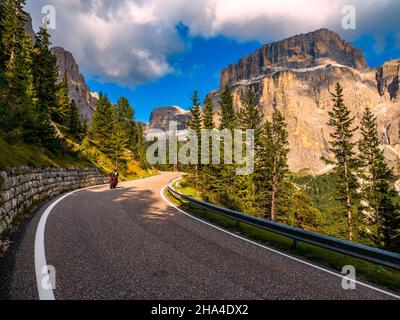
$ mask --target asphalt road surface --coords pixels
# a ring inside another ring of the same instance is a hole
[[[174,299],[335,299],[390,299],[395,297],[358,284],[356,290],[342,290],[342,279],[326,270],[317,268],[229,234],[191,217],[173,207],[164,200],[160,192],[171,179],[179,175],[172,173],[165,173],[159,176],[137,181],[122,183],[117,190],[111,191],[105,186],[79,191],[65,198],[53,208],[48,217],[44,233],[44,247],[47,264],[55,267],[56,275],[56,288],[54,292],[55,299],[155,299],[159,300]],[[14,242],[7,253],[0,261],[0,299],[39,299],[35,270],[35,238],[41,217],[51,203],[49,202],[21,227],[14,237]]]

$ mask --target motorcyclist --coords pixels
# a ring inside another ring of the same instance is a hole
[[[111,174],[113,177],[119,178],[119,174],[118,169],[116,166]]]
[[[117,187],[118,183],[119,174],[118,169],[116,166],[110,175],[110,187],[111,189],[115,189]]]

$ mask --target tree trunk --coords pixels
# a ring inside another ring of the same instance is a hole
[[[276,188],[274,183],[272,190],[271,205],[271,221],[276,221]]]
[[[345,183],[346,201],[348,229],[348,235],[349,241],[353,241],[353,220],[351,208],[351,201],[349,184],[348,169],[348,165],[345,161],[344,167],[345,173]]]

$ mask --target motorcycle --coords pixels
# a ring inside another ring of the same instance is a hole
[[[114,176],[111,176],[109,180],[110,186],[111,191],[112,189],[116,189],[118,185],[118,178]]]

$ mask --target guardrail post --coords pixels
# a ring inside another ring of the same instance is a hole
[[[236,220],[235,226],[237,227],[235,228],[239,228],[240,226],[240,221]]]
[[[299,241],[295,239],[293,240],[292,249],[297,249],[299,244],[298,242]]]

